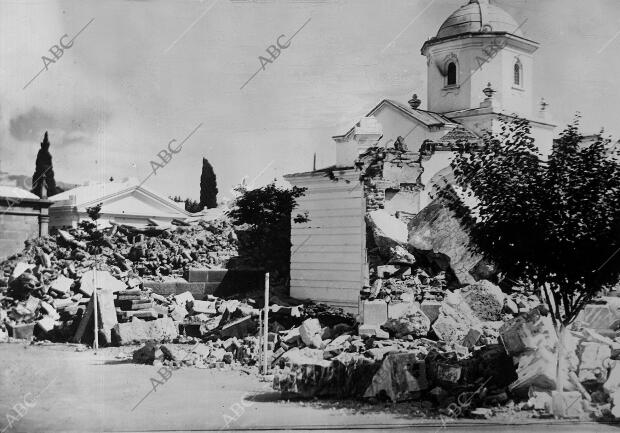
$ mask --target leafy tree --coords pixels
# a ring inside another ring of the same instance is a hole
[[[170,196],[169,198],[175,202],[178,203],[183,203],[184,207],[185,210],[189,212],[194,213],[201,211],[204,207],[200,205],[201,204],[197,201],[189,199],[190,198],[183,199],[179,196]]]
[[[578,129],[579,117],[563,131],[547,161],[541,158],[530,134],[530,126],[527,120],[504,121],[499,134],[486,134],[481,145],[469,152],[459,152],[452,163],[456,185],[474,197],[474,205],[467,207],[451,187],[443,189],[441,195],[458,215],[471,236],[476,249],[494,260],[502,271],[512,278],[520,279],[544,299],[559,329],[572,322],[585,304],[602,289],[617,282],[620,274],[620,166],[608,139],[599,134],[591,144],[584,143]]]
[[[236,200],[229,214],[235,224],[245,226],[245,234],[239,237],[240,247],[240,253],[255,266],[259,266],[278,276],[288,280],[290,269],[291,244],[290,240],[291,228],[291,216],[293,211],[297,206],[297,199],[304,195],[305,188],[294,187],[290,189],[278,188],[274,182],[261,188],[250,190],[240,189],[241,194]],[[295,215],[295,223],[301,223],[309,221],[307,213]]]
[[[184,207],[186,211],[193,213],[198,212],[204,209],[204,206],[203,206],[197,201],[186,198],[184,202]]]
[[[218,193],[216,176],[214,172],[213,168],[207,159],[203,157],[203,164],[201,178],[200,201],[201,208],[213,208],[217,207],[217,193]]]
[[[47,196],[49,197],[57,194],[58,193],[54,176],[52,157],[49,151],[50,144],[47,131],[46,130],[43,140],[40,144],[41,148],[38,152],[35,165],[35,171],[32,178],[32,188],[31,192],[40,197],[42,196],[42,186],[44,181],[47,188]]]

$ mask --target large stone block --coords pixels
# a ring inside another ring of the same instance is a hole
[[[608,345],[595,342],[582,342],[579,346],[578,350],[579,358],[579,366],[578,377],[580,382],[599,383],[604,383],[607,379],[607,363],[611,355],[611,349]]]
[[[486,262],[482,256],[473,251],[471,240],[452,211],[450,210],[438,199],[432,202],[418,213],[408,224],[408,245],[444,270],[450,268],[454,273],[460,284],[471,284],[482,278],[489,278],[493,273],[493,269],[481,265]],[[484,274],[479,271],[485,269]]]
[[[397,338],[401,338],[408,335],[411,335],[415,337],[425,337],[429,332],[431,324],[430,320],[420,309],[416,304],[410,303],[407,310],[400,317],[394,318],[390,318],[386,323],[382,325],[382,328],[388,331]]]
[[[299,329],[300,335],[303,342],[308,346],[315,348],[319,348],[322,343],[322,329],[318,319],[314,319],[306,319],[302,324]]]
[[[393,216],[385,210],[377,210],[367,213],[366,218],[367,223],[373,235],[373,238],[382,255],[388,258],[391,256],[393,248],[397,246],[406,246],[408,233],[406,224]]]
[[[80,282],[79,290],[87,296],[91,296],[95,288],[103,289],[115,292],[126,289],[126,284],[112,275],[109,271],[89,270],[82,275]]]
[[[486,280],[482,280],[473,284],[467,286],[461,290],[461,296],[471,309],[478,319],[485,321],[496,321],[501,319],[505,296],[499,287],[492,283]]]
[[[510,391],[519,394],[527,393],[531,385],[537,389],[542,390],[554,390],[556,387],[556,378],[557,356],[552,352],[542,347],[540,349],[522,354],[517,358],[518,364],[517,371],[518,379],[509,386]]]
[[[440,313],[436,321],[433,323],[432,328],[436,335],[442,340],[449,343],[461,343],[469,333],[470,329],[475,328],[479,328],[481,325],[479,320],[477,320],[467,305],[461,302],[457,304],[450,304],[444,300],[441,306]]]
[[[553,325],[552,320],[549,316],[542,316],[539,311],[535,309],[525,314],[514,318],[503,325],[500,330],[500,340],[504,346],[508,354],[515,356],[529,350],[534,350],[540,347],[544,347],[552,351],[558,342],[557,335]]]
[[[428,384],[426,374],[426,366],[424,360],[419,360],[416,353],[398,353],[396,354],[389,354],[384,358],[380,368],[374,376],[370,385],[366,391],[363,397],[374,397],[383,394],[387,395],[391,400],[395,402],[409,399],[414,397],[414,393],[428,389]]]
[[[362,316],[363,324],[371,326],[384,324],[388,319],[388,305],[385,301],[381,300],[376,300],[372,301],[362,301]]]
[[[149,341],[158,341],[156,342],[171,341],[178,337],[178,326],[169,318],[163,318],[152,321],[145,321],[135,318],[130,322],[117,324],[114,329],[113,334],[113,339],[116,344],[123,345],[137,343],[141,343]]]

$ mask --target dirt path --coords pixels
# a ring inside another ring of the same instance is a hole
[[[352,401],[285,401],[266,383],[260,382],[256,376],[237,371],[221,371],[210,369],[185,368],[160,375],[156,367],[134,364],[116,357],[123,352],[130,354],[131,348],[104,349],[96,355],[89,351],[77,352],[76,347],[59,345],[41,346],[26,346],[22,344],[0,344],[0,432],[105,431],[225,430],[229,429],[244,430],[253,428],[270,429],[301,429],[318,430],[338,428],[354,428],[374,430],[438,432],[445,429],[452,431],[509,431],[504,427],[498,427],[497,422],[511,422],[497,419],[490,423],[464,425],[449,419],[443,422],[416,417],[411,404],[368,404]],[[550,426],[536,425],[516,427],[519,431],[611,431],[609,426],[593,424]]]

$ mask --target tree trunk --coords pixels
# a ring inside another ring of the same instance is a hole
[[[556,324],[556,330],[558,338],[557,360],[556,371],[556,391],[553,395],[552,402],[552,410],[555,418],[564,418],[566,414],[566,405],[563,396],[565,381],[565,374],[562,374],[566,368],[565,364],[566,360],[566,337],[569,329],[560,321]]]

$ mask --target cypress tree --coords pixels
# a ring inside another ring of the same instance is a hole
[[[203,157],[203,163],[201,179],[200,202],[201,207],[205,208],[213,208],[217,207],[217,193],[218,193],[216,177],[213,168],[207,159]]]
[[[47,196],[54,196],[57,192],[52,162],[52,157],[49,151],[50,143],[48,137],[48,132],[46,131],[42,142],[40,143],[41,147],[37,155],[35,168],[35,172],[32,179],[32,192],[41,198],[42,192],[42,185],[44,180],[47,187]]]

